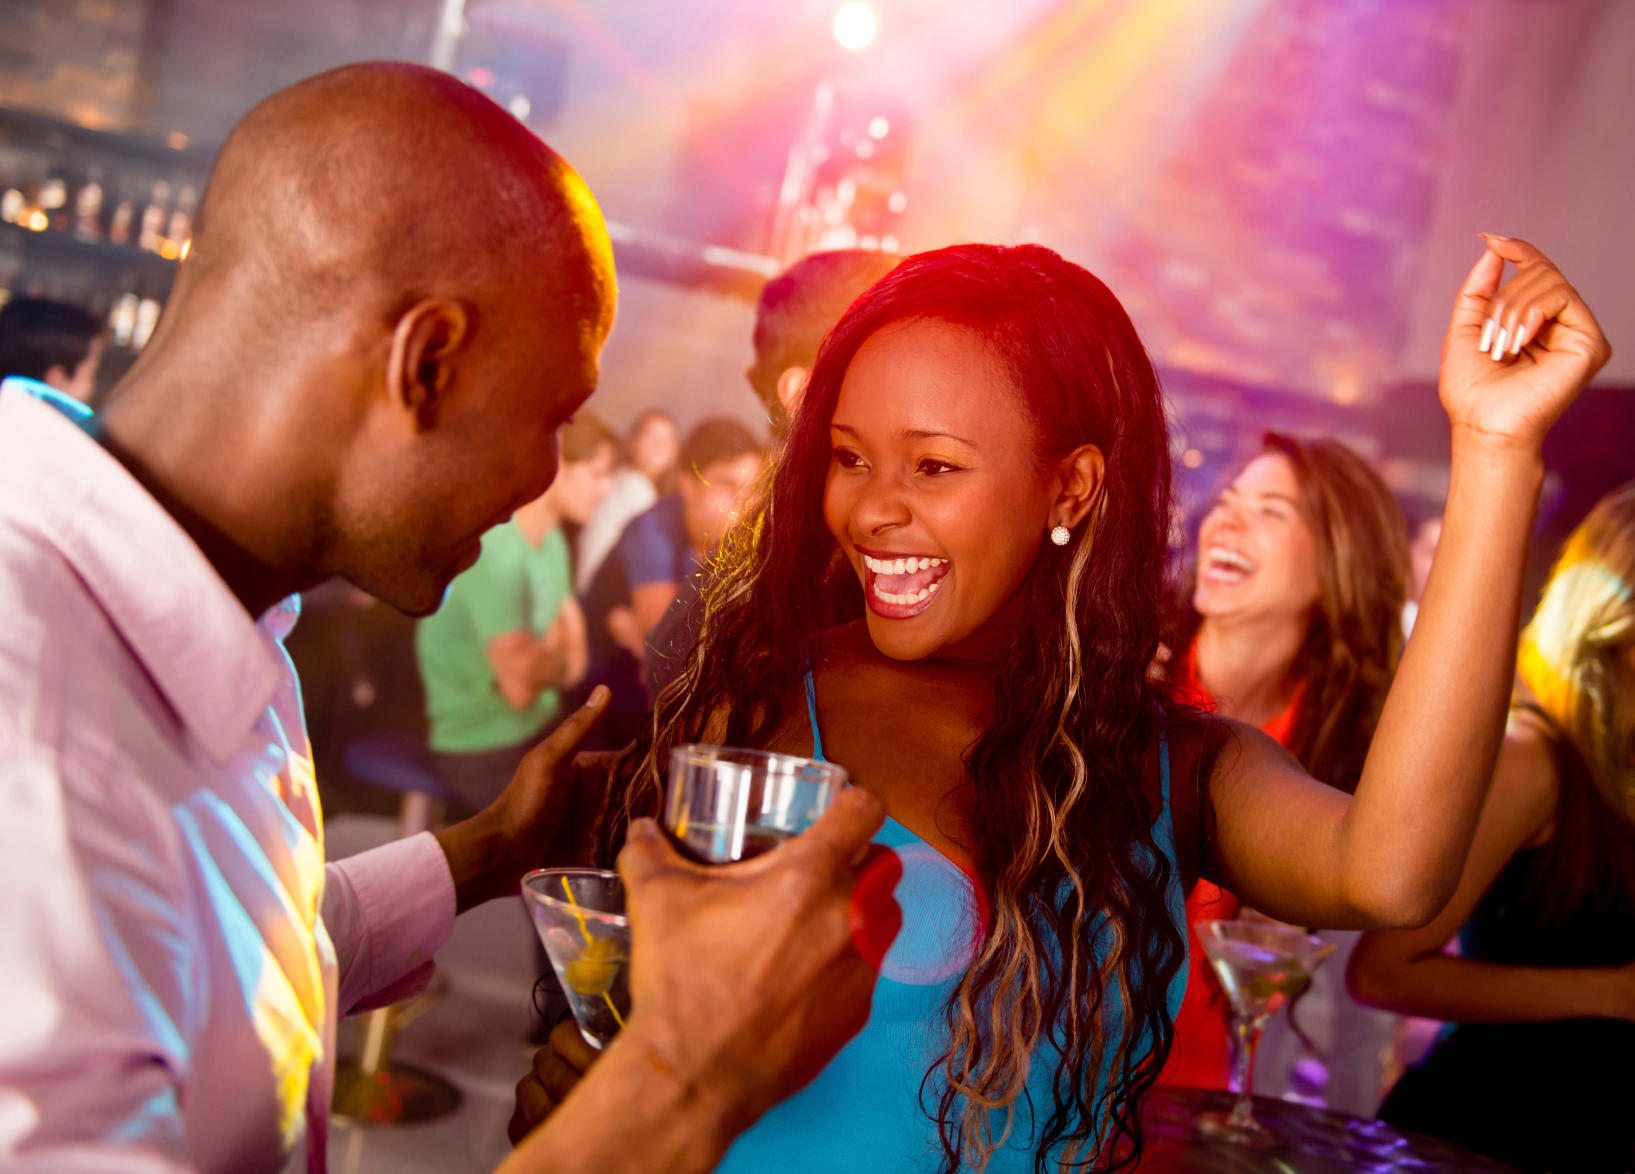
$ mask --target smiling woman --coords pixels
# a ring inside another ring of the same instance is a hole
[[[684,673],[661,694],[646,731],[602,779],[587,774],[577,825],[596,834],[592,853],[611,861],[630,819],[657,811],[669,749],[688,741],[827,755],[885,801],[890,816],[878,839],[902,859],[903,932],[883,961],[869,1024],[800,1095],[771,1111],[731,1148],[721,1170],[1041,1171],[1066,1163],[1138,1161],[1140,1103],[1164,1063],[1185,984],[1184,891],[1202,873],[1275,917],[1305,925],[1408,925],[1429,919],[1454,889],[1502,726],[1511,654],[1492,634],[1513,630],[1545,432],[1609,353],[1592,316],[1555,269],[1529,245],[1495,239],[1462,289],[1445,351],[1442,396],[1454,426],[1454,472],[1441,548],[1415,634],[1352,797],[1316,781],[1261,731],[1183,706],[1149,671],[1160,643],[1159,599],[1171,501],[1164,405],[1154,370],[1124,310],[1100,280],[1044,248],[967,245],[909,258],[853,305],[822,346],[796,418],[754,509],[728,534],[703,591],[704,620]],[[1483,320],[1500,315],[1527,340],[1520,355],[1479,351]],[[1222,539],[1237,572],[1265,556]],[[1505,257],[1523,276],[1500,290]]]

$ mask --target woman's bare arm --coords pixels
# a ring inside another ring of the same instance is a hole
[[[1537,729],[1524,719],[1513,719],[1458,891],[1441,914],[1421,930],[1377,931],[1363,936],[1352,956],[1347,977],[1352,994],[1361,1001],[1400,1012],[1456,1022],[1520,1022],[1585,1017],[1635,1018],[1635,971],[1629,967],[1565,968],[1505,965],[1449,954],[1444,950],[1518,851],[1544,841],[1552,830],[1559,783],[1548,745]]]
[[[1415,629],[1398,668],[1354,797],[1323,787],[1263,734],[1243,728],[1211,775],[1209,792],[1218,825],[1211,874],[1253,906],[1298,924],[1364,928],[1421,926],[1437,915],[1456,889],[1498,753],[1512,678],[1523,569],[1543,471],[1541,445],[1549,428],[1611,354],[1589,308],[1548,260],[1525,242],[1494,238],[1459,293],[1443,349],[1440,394],[1453,428],[1451,480],[1443,532]],[[1489,318],[1525,331],[1522,351],[1496,360],[1477,348]],[[1519,276],[1499,289],[1504,260],[1516,262]]]

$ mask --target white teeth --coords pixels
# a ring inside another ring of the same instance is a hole
[[[949,560],[932,557],[915,557],[896,559],[878,559],[864,554],[862,558],[866,567],[877,575],[900,575],[916,573],[944,565]]]
[[[1253,572],[1256,568],[1254,562],[1237,552],[1221,546],[1210,546],[1206,552],[1206,560],[1210,563],[1245,572]]]
[[[936,582],[914,593],[900,593],[885,591],[875,587],[874,592],[877,598],[886,603],[897,606],[911,606],[925,601],[935,594],[940,587],[940,582]]]

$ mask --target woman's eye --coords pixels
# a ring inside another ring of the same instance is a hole
[[[843,448],[835,448],[833,452],[833,459],[842,469],[853,469],[861,466],[863,462],[859,454],[851,450]]]
[[[918,471],[928,475],[938,475],[950,472],[958,471],[959,467],[942,460],[928,458],[921,461],[918,466]]]

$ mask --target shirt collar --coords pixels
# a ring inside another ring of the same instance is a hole
[[[0,508],[38,535],[69,564],[199,743],[217,764],[227,763],[271,700],[284,674],[282,658],[185,531],[119,463],[69,418],[30,395],[0,395]]]
[[[92,410],[88,405],[41,381],[26,377],[13,375],[5,377],[0,383],[0,396],[9,391],[27,394],[57,409],[76,423],[83,425],[92,418]]]

